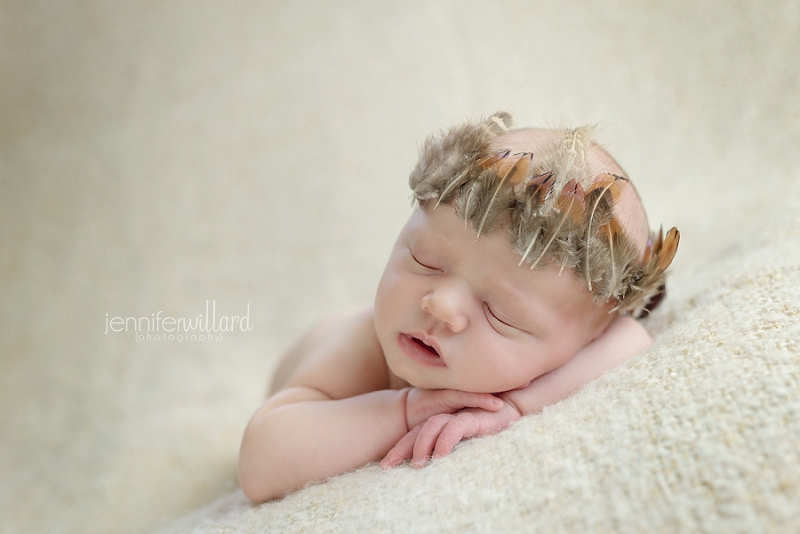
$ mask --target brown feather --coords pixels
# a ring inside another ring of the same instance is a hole
[[[521,176],[530,169],[531,160],[532,159],[523,155],[504,173],[493,194],[477,230],[478,237],[480,236],[493,205],[502,187],[507,179],[512,185],[515,181],[515,174]],[[522,181],[518,177],[516,181]]]
[[[553,230],[549,239],[535,261],[532,262],[531,269],[535,268],[544,256],[559,234],[567,220],[572,220],[576,225],[580,225],[583,220],[583,214],[584,210],[583,203],[584,198],[583,189],[572,179],[562,190],[559,196],[555,212],[561,215],[560,219],[557,225]]]
[[[619,234],[621,234],[622,230],[621,226],[616,218],[612,217],[607,223],[600,227],[600,231],[608,236],[608,245],[610,254],[611,270],[610,288],[615,288],[618,284],[618,269],[614,251],[615,243]]]
[[[570,180],[560,193],[556,208],[558,212],[567,214],[573,221],[577,225],[581,225],[583,221],[585,208],[584,197],[585,197],[583,188],[574,180]]]
[[[449,183],[439,195],[436,203],[433,209],[437,209],[442,201],[447,199],[448,194],[457,187],[461,185],[466,181],[464,180],[471,171],[469,167],[465,167],[459,175]]]
[[[671,263],[676,253],[680,238],[680,232],[674,227],[669,231],[664,239],[662,248],[658,256],[658,261],[656,267],[657,270],[664,271]]]
[[[600,210],[603,213],[607,212],[611,213],[614,205],[620,194],[620,188],[616,181],[624,178],[608,173],[604,173],[586,191],[586,198],[591,198],[591,209],[588,215],[586,234],[585,270],[587,285],[590,291],[592,290],[592,278],[589,259],[590,253],[590,237],[595,219],[602,221],[605,217],[598,217],[598,210],[603,200],[606,209]]]
[[[648,236],[648,239],[644,254],[643,259],[642,261],[643,265],[647,265],[651,257],[652,253],[653,245],[652,238]]]
[[[510,154],[510,149],[504,149],[491,154],[477,161],[475,165],[483,169],[487,169],[498,163],[502,159],[506,157]]]
[[[535,199],[537,203],[542,203],[548,196],[554,182],[554,176],[552,172],[548,172],[533,177],[527,182],[525,190],[527,198]]]
[[[524,252],[518,265],[521,266],[524,262],[538,239],[539,234],[537,231],[533,236]]]
[[[521,152],[517,161],[509,173],[508,178],[510,184],[515,185],[520,183],[527,178],[528,178],[532,164],[533,158],[533,152]]]

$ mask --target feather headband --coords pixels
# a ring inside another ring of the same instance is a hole
[[[563,131],[560,143],[555,150],[545,151],[541,157],[531,152],[491,151],[491,141],[507,132],[513,121],[510,114],[500,111],[482,122],[465,124],[426,140],[420,159],[410,176],[409,183],[417,202],[433,201],[452,205],[459,217],[472,224],[478,235],[507,225],[511,243],[521,256],[520,266],[527,260],[531,269],[548,261],[572,269],[599,301],[617,300],[616,309],[637,316],[654,308],[664,295],[666,272],[676,253],[680,236],[676,228],[651,234],[643,255],[627,235],[613,210],[622,190],[630,184],[627,178],[610,173],[592,174],[586,162],[586,154],[593,145],[587,128]]]

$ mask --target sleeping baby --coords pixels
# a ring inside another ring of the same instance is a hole
[[[665,235],[651,234],[639,196],[619,165],[591,139],[589,129],[511,129],[511,115],[499,113],[484,121],[464,124],[427,140],[409,180],[417,206],[399,235],[380,282],[373,306],[322,322],[299,341],[284,358],[274,378],[270,397],[256,410],[245,430],[239,458],[239,480],[247,497],[263,502],[379,459],[386,470],[408,459],[415,468],[448,454],[460,440],[499,432],[526,414],[535,413],[569,395],[608,370],[646,349],[653,340],[634,318],[650,311],[665,294],[665,272],[677,250],[679,234],[674,228]]]

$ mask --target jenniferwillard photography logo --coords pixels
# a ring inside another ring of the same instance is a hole
[[[249,314],[251,305],[247,303],[246,314],[242,315],[221,316],[217,319],[216,310],[216,300],[211,301],[205,300],[205,315],[201,313],[191,318],[167,316],[161,317],[164,312],[160,310],[147,316],[122,318],[118,316],[110,317],[106,312],[105,325],[105,334],[112,332],[133,332],[136,341],[174,341],[181,342],[188,341],[221,342],[224,332],[232,332],[238,329],[243,332],[252,330]]]

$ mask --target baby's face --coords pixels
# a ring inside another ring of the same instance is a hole
[[[434,210],[430,201],[427,206],[416,210],[400,233],[378,288],[375,305],[376,330],[390,370],[413,386],[425,388],[447,388],[478,392],[501,392],[524,386],[531,380],[560,366],[596,336],[609,322],[611,305],[597,306],[585,285],[579,282],[571,270],[565,269],[559,276],[559,267],[551,264],[531,271],[526,263],[518,267],[520,256],[510,245],[505,229],[477,238],[475,231],[456,216],[452,207],[443,204]]]

